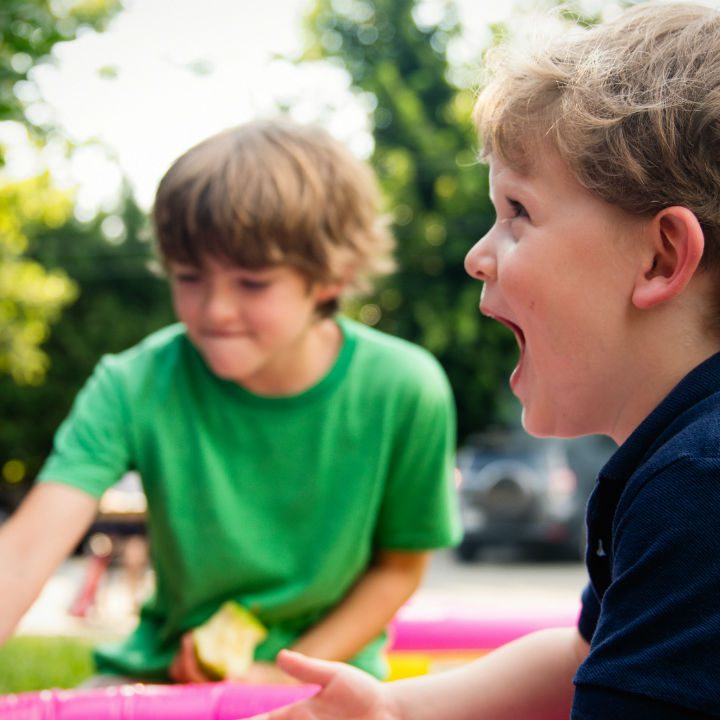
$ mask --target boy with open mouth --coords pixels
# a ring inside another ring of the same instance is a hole
[[[292,652],[280,656],[282,668],[304,681],[321,685],[320,693],[304,703],[263,716],[267,720],[428,720],[517,720],[569,718],[576,720],[695,720],[720,717],[720,537],[716,510],[720,505],[720,350],[718,275],[720,261],[720,11],[699,5],[650,3],[632,8],[613,21],[562,38],[519,59],[507,54],[496,63],[493,77],[478,99],[475,116],[490,172],[490,189],[498,220],[466,257],[467,272],[484,283],[480,310],[510,327],[520,342],[520,358],[510,384],[523,405],[523,425],[533,435],[572,436],[601,432],[621,445],[601,472],[588,506],[587,585],[577,628],[552,629],[529,635],[455,671],[382,685],[351,668],[308,660]]]

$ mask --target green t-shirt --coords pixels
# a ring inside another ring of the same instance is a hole
[[[39,479],[70,484],[98,498],[128,470],[139,471],[147,499],[151,556],[155,574],[155,593],[143,607],[136,631],[122,644],[99,648],[95,657],[100,671],[163,680],[183,633],[205,621],[226,599],[235,599],[256,614],[269,629],[268,637],[256,650],[256,659],[269,660],[335,607],[369,565],[376,548],[419,551],[453,544],[460,537],[452,479],[455,437],[455,413],[449,384],[437,361],[424,349],[338,316],[344,339],[338,358],[326,376],[309,390],[287,397],[261,397],[211,373],[179,324],[163,329],[122,354],[103,357],[56,435],[54,450],[42,470]],[[380,677],[385,671],[383,635],[351,661]]]

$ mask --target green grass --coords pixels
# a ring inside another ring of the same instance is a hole
[[[93,674],[94,670],[91,652],[94,641],[89,639],[63,637],[21,636],[10,638],[0,649],[0,694],[31,691],[49,688],[67,688],[74,687]]]

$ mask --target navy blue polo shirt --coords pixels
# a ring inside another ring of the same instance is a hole
[[[720,353],[705,361],[685,377],[615,453],[602,470],[588,505],[588,567],[590,582],[584,592],[578,630],[590,644],[590,653],[576,673],[572,720],[688,720],[720,717]]]

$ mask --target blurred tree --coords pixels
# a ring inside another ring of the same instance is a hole
[[[40,346],[48,337],[50,324],[56,321],[62,308],[77,296],[77,288],[61,270],[48,271],[40,263],[24,258],[28,244],[28,233],[36,226],[57,227],[67,220],[73,210],[70,198],[52,187],[51,178],[46,174],[21,182],[11,182],[3,174],[5,151],[0,143],[0,376],[7,373],[18,383],[41,383],[50,361]],[[2,0],[0,11],[0,121],[17,121],[28,127],[39,143],[46,130],[31,119],[26,101],[31,80],[30,72],[37,63],[49,60],[51,50],[56,43],[73,39],[83,27],[101,28],[119,7],[118,0]]]
[[[50,322],[55,321],[61,307],[76,298],[76,287],[61,270],[46,271],[41,264],[24,256],[29,244],[28,234],[33,226],[57,227],[67,221],[72,209],[71,201],[67,194],[52,188],[48,174],[28,180],[0,183],[0,375],[9,374],[15,382],[35,384],[43,380],[48,364],[48,357],[38,346],[48,338]]]
[[[437,356],[448,373],[457,398],[460,436],[515,417],[517,408],[507,389],[507,377],[518,355],[511,332],[478,314],[480,285],[465,274],[462,260],[471,246],[492,225],[494,213],[487,196],[487,170],[476,162],[477,141],[471,120],[473,90],[455,86],[449,78],[448,47],[461,30],[453,3],[434,3],[442,12],[434,22],[422,22],[421,3],[414,0],[319,0],[307,20],[310,39],[302,60],[329,59],[345,68],[357,92],[370,107],[375,145],[371,161],[377,172],[394,221],[399,271],[382,285],[374,300],[354,308],[360,319],[425,346]]]
[[[27,104],[22,98],[23,83],[31,83],[30,72],[37,63],[50,61],[52,49],[57,43],[74,39],[81,30],[89,28],[102,30],[121,7],[120,0],[3,0],[0,4],[0,112],[0,120],[15,120],[31,126],[41,135],[45,129],[31,122],[27,114]]]
[[[21,181],[11,181],[3,170],[5,153],[0,145],[0,408],[0,505],[14,506],[29,487],[51,446],[54,431],[67,412],[77,392],[102,353],[122,350],[173,318],[164,281],[148,269],[153,257],[145,213],[135,204],[127,187],[114,211],[101,213],[89,222],[80,222],[73,216],[73,197],[54,188],[49,174]],[[0,121],[18,122],[30,131],[30,140],[40,146],[58,130],[37,123],[33,112],[32,69],[37,63],[51,61],[50,52],[57,42],[73,40],[84,28],[102,29],[120,6],[119,0],[0,0]],[[48,337],[49,322],[54,322],[53,333]]]
[[[132,345],[154,330],[170,322],[173,317],[165,281],[158,273],[148,270],[154,262],[146,212],[138,207],[127,188],[120,204],[112,213],[102,213],[86,224],[73,219],[58,227],[38,226],[29,239],[28,260],[46,265],[62,267],[74,278],[80,290],[77,301],[64,311],[45,347],[53,362],[42,385],[18,385],[9,377],[0,377],[0,401],[3,417],[12,421],[0,423],[0,504],[14,507],[29,487],[50,449],[55,430],[68,411],[77,392],[103,353],[120,351]]]

